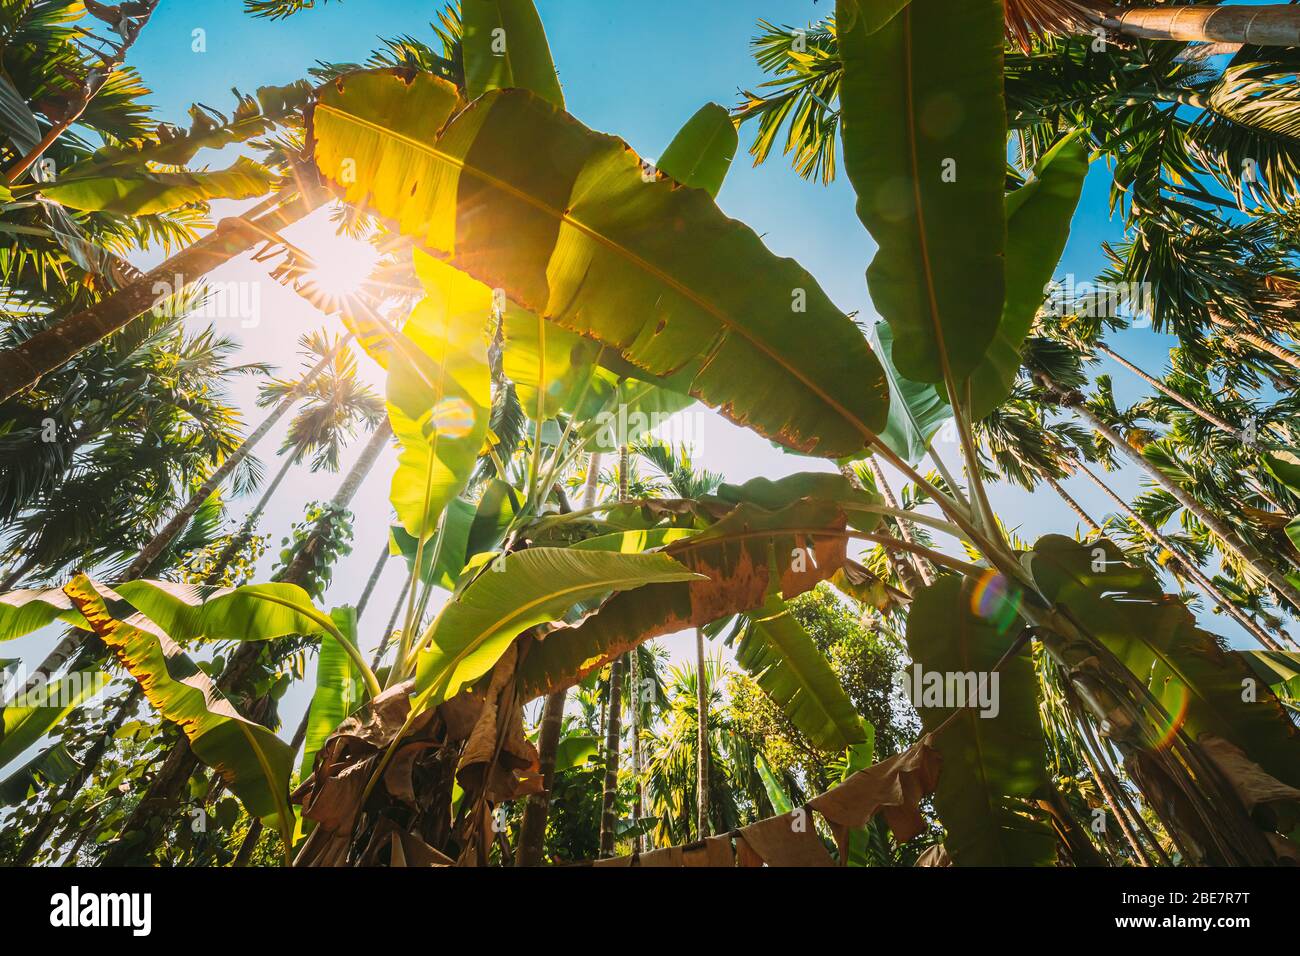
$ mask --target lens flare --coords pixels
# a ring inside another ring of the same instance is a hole
[[[1190,694],[1187,687],[1181,681],[1173,680],[1171,689],[1178,695],[1177,707],[1173,708],[1167,708],[1170,713],[1170,721],[1156,744],[1157,749],[1168,749],[1173,743],[1186,721],[1190,703]]]
[[[1019,591],[1012,588],[1005,577],[992,570],[983,572],[970,592],[970,609],[974,615],[992,624],[999,633],[1005,633],[1018,618],[1021,604],[1021,596]]]
[[[464,438],[472,431],[475,421],[475,415],[469,404],[462,398],[446,398],[432,409],[432,423],[438,435],[450,439]]]

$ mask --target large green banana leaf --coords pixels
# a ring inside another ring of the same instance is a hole
[[[271,191],[278,178],[271,170],[245,157],[239,157],[229,169],[212,172],[153,172],[145,170],[113,170],[106,174],[80,178],[66,176],[47,184],[36,184],[31,188],[47,199],[69,208],[85,211],[106,211],[132,216],[143,216],[172,210],[185,205],[217,199],[243,199],[263,196]]]
[[[737,421],[795,450],[836,458],[859,450],[885,422],[887,395],[883,372],[854,324],[831,303],[810,275],[793,262],[773,256],[749,228],[724,216],[706,193],[644,175],[640,159],[619,139],[593,132],[534,93],[517,90],[493,91],[478,98],[434,136],[437,123],[415,125],[410,116],[445,98],[435,77],[380,72],[353,76],[323,90],[313,115],[317,165],[327,178],[343,187],[350,202],[367,203],[425,246],[534,314],[605,345],[654,378],[683,373],[691,378],[690,393]]]
[[[466,91],[470,99],[496,89],[517,88],[530,90],[563,109],[564,99],[543,27],[532,0],[462,0],[461,13],[463,26],[462,45]]]
[[[360,670],[339,643],[335,640],[326,639],[321,642],[317,663],[316,686],[308,708],[307,727],[299,773],[300,779],[306,779],[312,770],[317,752],[326,740],[352,711],[366,700],[364,683]],[[331,611],[331,617],[341,633],[355,644],[357,635],[355,608],[345,607]]]
[[[933,438],[952,416],[952,409],[945,396],[947,392],[940,386],[926,382],[915,382],[902,376],[893,365],[894,335],[888,323],[880,322],[872,330],[873,344],[889,381],[890,399],[888,424],[879,437],[893,451],[912,465],[916,465],[925,455]]]
[[[600,753],[600,739],[590,735],[569,734],[562,738],[557,745],[554,768],[555,773],[585,765]]]
[[[735,125],[728,110],[719,104],[709,103],[699,109],[678,133],[656,163],[657,169],[683,185],[701,189],[716,197],[726,177],[738,147],[739,138]]]
[[[115,590],[125,601],[148,618],[173,640],[184,643],[195,639],[261,641],[297,634],[310,635],[322,631],[321,612],[315,608],[307,592],[297,585],[286,583],[255,584],[233,589],[151,580],[124,582]]]
[[[60,621],[84,629],[88,627],[83,617],[61,589],[27,589],[0,594],[0,642],[22,637],[56,621]]]
[[[52,730],[74,709],[80,706],[106,686],[110,679],[108,674],[97,669],[90,669],[72,673],[43,685],[31,694],[35,699],[23,702],[23,706],[11,705],[0,709],[0,768],[16,758]]]
[[[981,608],[989,617],[977,613],[976,582],[947,575],[915,594],[908,616],[906,637],[914,668],[946,682],[949,675],[974,675],[985,680],[994,708],[967,707],[937,735],[936,745],[942,755],[942,769],[934,798],[939,817],[947,833],[944,843],[956,866],[1021,866],[1054,864],[1056,855],[1055,837],[1049,825],[1026,814],[1025,802],[1050,784],[1046,771],[1045,748],[1037,711],[1038,682],[1026,647],[999,670],[995,689],[990,672],[1017,637],[1016,628],[1000,627],[998,609],[991,606]],[[927,701],[922,683],[922,696],[912,695],[926,732],[933,733],[953,714],[952,700]]]
[[[1010,395],[1021,366],[1021,350],[1070,235],[1070,226],[1088,171],[1088,152],[1073,134],[1044,154],[1034,168],[1034,179],[1007,196],[1006,298],[997,332],[982,362],[969,378],[971,418],[982,419],[998,407]]]
[[[753,504],[769,511],[777,511],[788,507],[801,499],[810,498],[832,502],[843,507],[847,514],[849,526],[861,530],[869,530],[879,523],[879,515],[853,510],[853,506],[878,505],[882,499],[878,494],[855,487],[846,477],[836,472],[797,472],[775,480],[759,477],[740,484],[723,483],[717,489],[715,497],[731,504]]]
[[[1242,656],[1223,650],[1215,637],[1199,629],[1183,601],[1163,594],[1158,581],[1146,569],[1129,565],[1114,543],[1102,540],[1085,546],[1067,537],[1052,535],[1039,540],[1026,560],[1034,580],[1046,598],[1069,608],[1084,627],[1147,685],[1173,721],[1167,732],[1182,730],[1193,740],[1208,732],[1233,742],[1269,774],[1293,787],[1300,787],[1300,734],[1268,686],[1259,687],[1255,700],[1243,701],[1245,687],[1260,683]]]
[[[1004,299],[1006,121],[1003,93],[1003,3],[999,0],[914,0],[874,33],[865,6],[852,0],[837,3],[837,33],[844,72],[841,94],[841,124],[846,170],[858,196],[858,213],[879,246],[867,276],[873,304],[895,332],[894,362],[902,375],[916,382],[961,382],[978,366],[996,333]]]
[[[80,767],[62,743],[57,743],[39,753],[0,782],[0,806],[11,806],[24,802],[41,789],[64,784]]]
[[[92,580],[80,574],[65,586],[66,592],[99,637],[141,687],[146,698],[164,718],[177,724],[185,735],[196,758],[215,770],[252,815],[280,831],[289,845],[293,816],[288,804],[288,787],[292,763],[291,749],[266,727],[241,717],[211,681],[172,639],[141,617],[126,622],[113,616]]]
[[[417,270],[429,293],[396,336],[396,347],[389,353],[387,389],[389,419],[401,446],[397,471],[393,476],[390,497],[400,523],[413,538],[433,535],[443,510],[463,490],[473,472],[486,436],[491,406],[491,383],[484,336],[491,311],[491,290],[439,283],[444,274],[423,270],[417,258]],[[482,294],[475,304],[466,300]]]
[[[740,629],[736,651],[737,662],[781,709],[794,725],[819,749],[828,752],[839,751],[868,740],[862,720],[823,653],[778,595],[770,595],[763,608],[747,615]]]
[[[613,597],[578,625],[554,630],[532,647],[520,667],[520,686],[526,700],[573,685],[588,674],[649,639],[700,625],[763,606],[773,588],[790,599],[832,575],[845,562],[845,514],[837,503],[806,498],[780,511],[770,512],[751,504],[742,504],[712,526],[688,538],[668,543],[659,554],[670,556],[702,577],[688,582],[658,584]],[[778,581],[771,582],[773,567]]]
[[[533,548],[506,556],[481,573],[456,599],[445,606],[431,626],[431,646],[418,655],[416,692],[431,691],[430,706],[446,700],[492,669],[514,639],[530,628],[560,619],[572,605],[606,593],[640,589],[650,585],[692,581],[700,577],[664,554],[627,554],[547,548]]]
[[[1300,652],[1268,651],[1247,651],[1241,653],[1248,664],[1262,679],[1284,705],[1295,711],[1300,712]]]

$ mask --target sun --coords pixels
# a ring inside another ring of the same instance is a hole
[[[331,229],[318,231],[309,242],[303,244],[303,251],[310,256],[311,264],[303,279],[325,302],[335,305],[359,293],[379,262],[380,255],[369,242],[338,233]]]

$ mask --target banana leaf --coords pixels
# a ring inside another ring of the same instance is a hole
[[[511,88],[527,89],[563,109],[564,99],[543,27],[532,0],[462,0],[461,12],[463,26],[462,45],[466,91],[471,99],[493,90]]]
[[[789,719],[818,749],[828,752],[842,750],[868,740],[862,720],[823,653],[779,596],[771,594],[763,608],[746,616],[740,628],[736,650],[736,661]]]
[[[367,699],[362,675],[351,658],[336,640],[324,639],[321,643],[317,662],[316,685],[308,708],[307,727],[299,773],[299,778],[305,780],[312,770],[317,752],[325,741],[352,712]],[[330,616],[343,635],[355,644],[356,640],[356,613],[354,608],[344,607],[332,611]]]
[[[1035,167],[1033,180],[1007,196],[1006,299],[996,335],[980,365],[972,373],[969,384],[972,419],[980,420],[996,409],[1010,395],[1020,369],[1022,348],[1069,237],[1071,221],[1078,204],[1088,169],[1088,152],[1075,135],[1069,135],[1043,155]]]
[[[1085,546],[1064,536],[1050,535],[1039,540],[1027,557],[1027,566],[1045,598],[1068,607],[1087,631],[1104,645],[1141,680],[1145,682],[1171,719],[1169,734],[1181,729],[1194,741],[1207,732],[1229,740],[1271,775],[1293,787],[1300,787],[1300,733],[1266,683],[1250,702],[1243,699],[1243,689],[1259,683],[1255,673],[1241,655],[1225,651],[1215,637],[1199,628],[1183,601],[1163,594],[1159,583],[1147,569],[1129,565],[1115,544],[1102,540]]]
[[[196,758],[215,770],[251,814],[282,833],[286,847],[290,844],[294,818],[288,803],[288,787],[292,765],[291,748],[264,726],[241,717],[211,681],[170,637],[140,615],[126,622],[113,616],[95,583],[80,574],[65,586],[65,591],[121,665],[139,682],[146,698],[164,718],[177,724],[185,735]]]
[[[1003,92],[1003,3],[999,0],[914,0],[872,33],[871,9],[853,0],[839,0],[836,25],[844,73],[840,99],[844,167],[858,195],[858,214],[879,247],[866,275],[874,306],[894,331],[894,364],[904,377],[917,382],[961,382],[979,366],[997,331],[1004,295],[1006,120]]]
[[[984,606],[976,599],[976,583],[952,575],[916,592],[908,616],[906,638],[914,668],[906,673],[915,682],[915,667],[928,679],[938,678],[948,685],[950,676],[967,675],[986,682],[989,708],[966,707],[936,735],[935,744],[942,757],[942,768],[934,798],[938,816],[947,833],[944,843],[956,866],[1022,866],[1055,864],[1057,844],[1051,827],[1027,814],[1025,802],[1050,783],[1046,770],[1045,748],[1037,711],[1038,683],[1027,647],[1009,659],[994,678],[993,668],[1016,639],[1019,624],[998,619],[1007,607]],[[956,699],[935,700],[924,695],[928,685],[922,683],[920,700],[914,688],[912,695],[926,733],[936,733],[953,712]]]
[[[698,110],[678,133],[659,159],[656,165],[661,172],[683,185],[701,189],[716,197],[722,186],[738,148],[739,137],[735,125],[727,108],[710,102]]]
[[[699,576],[664,554],[623,554],[547,548],[532,548],[503,557],[480,575],[440,612],[430,629],[431,645],[418,655],[415,692],[430,691],[429,706],[450,698],[492,669],[514,639],[530,628],[557,620],[574,604],[605,593],[641,589],[648,585],[690,581]]]
[[[792,262],[774,257],[748,227],[726,218],[703,190],[682,189],[667,179],[647,181],[639,159],[621,140],[593,132],[540,97],[518,89],[486,92],[434,136],[435,122],[412,134],[409,116],[446,97],[435,77],[418,75],[409,83],[396,73],[378,71],[325,87],[313,114],[317,164],[324,175],[344,188],[348,201],[368,204],[427,248],[531,312],[613,349],[651,377],[690,376],[690,392],[737,422],[796,450],[836,458],[858,450],[885,421],[887,397],[883,373],[853,322],[836,309],[809,274]]]
[[[658,554],[670,556],[701,576],[699,580],[659,584],[612,597],[578,625],[553,630],[533,646],[519,668],[521,692],[525,700],[564,689],[650,638],[708,624],[723,617],[762,607],[773,588],[789,599],[813,587],[845,563],[845,514],[834,502],[805,499],[774,513],[750,504],[740,505],[714,525],[686,539],[667,544]]]
[[[243,199],[259,197],[270,193],[277,181],[277,176],[269,169],[245,157],[239,157],[229,169],[212,172],[153,172],[145,170],[111,171],[107,174],[77,178],[66,175],[52,183],[35,185],[31,188],[45,198],[68,208],[84,211],[104,211],[130,216],[150,215],[216,199]]]

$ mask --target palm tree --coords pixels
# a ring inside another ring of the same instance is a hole
[[[187,525],[202,505],[217,492],[222,484],[249,455],[255,447],[296,402],[297,398],[334,359],[332,353],[321,358],[286,395],[256,429],[209,474],[188,499],[148,541],[121,573],[120,580],[133,580],[146,573]],[[34,670],[20,694],[44,682],[63,664],[70,660],[82,640],[81,632],[73,631],[64,637]],[[335,347],[342,348],[348,343],[346,337]]]
[[[1197,501],[1129,443],[1088,404],[1080,392],[1063,388],[1045,372],[1039,370],[1034,377],[1052,400],[1073,411],[1083,419],[1119,453],[1138,468],[1214,534],[1223,547],[1244,562],[1257,575],[1267,581],[1274,591],[1294,607],[1300,610],[1300,593],[1276,566],[1219,517]]]
[[[314,364],[295,379],[276,379],[260,388],[257,404],[262,407],[301,400],[302,404],[292,420],[280,450],[283,461],[278,471],[225,549],[214,563],[208,577],[216,580],[247,541],[262,514],[290,468],[312,455],[311,471],[338,471],[341,447],[353,436],[357,425],[376,426],[385,414],[384,402],[358,379],[355,356],[337,336],[332,338],[324,332],[313,332],[300,338],[301,353]],[[315,369],[322,361],[327,363],[323,371],[316,373]]]
[[[717,490],[723,479],[722,474],[695,467],[691,449],[685,446],[672,446],[660,440],[643,441],[634,447],[636,454],[651,463],[668,483],[669,488],[680,498],[698,499]],[[705,666],[704,635],[702,628],[695,628],[697,665],[697,762],[697,834],[706,835],[708,828],[708,751],[707,742],[709,710],[708,705],[709,696],[708,672]],[[634,770],[638,784],[638,810],[642,812],[640,791],[641,763],[638,745],[634,753]],[[637,733],[634,716],[634,741]]]
[[[386,420],[374,431],[328,505],[304,537],[287,566],[274,576],[274,580],[300,585],[313,594],[322,571],[333,558],[328,543],[359,489],[392,437],[391,424]],[[124,834],[144,830],[146,821],[171,810],[199,763],[182,737],[166,755],[160,768],[137,806],[122,828]],[[276,658],[293,639],[279,641],[242,643],[231,655],[217,682],[218,688],[228,694],[244,686],[261,660]],[[123,865],[132,860],[146,858],[156,843],[148,838],[134,843],[115,843],[103,860],[105,866]],[[162,829],[157,827],[154,839],[162,837]]]
[[[160,513],[172,507],[175,494],[193,484],[214,461],[227,457],[238,444],[236,412],[227,404],[226,383],[233,376],[266,372],[263,363],[231,364],[228,359],[236,344],[208,329],[186,335],[181,314],[169,317],[150,316],[101,344],[29,395],[0,407],[0,420],[8,420],[0,437],[0,516],[9,523],[9,552],[24,558],[5,578],[0,590],[12,590],[25,575],[49,578],[75,555],[87,566],[94,566],[139,546],[142,532],[156,524]],[[235,476],[235,490],[243,490],[256,475],[255,460],[246,460]]]

